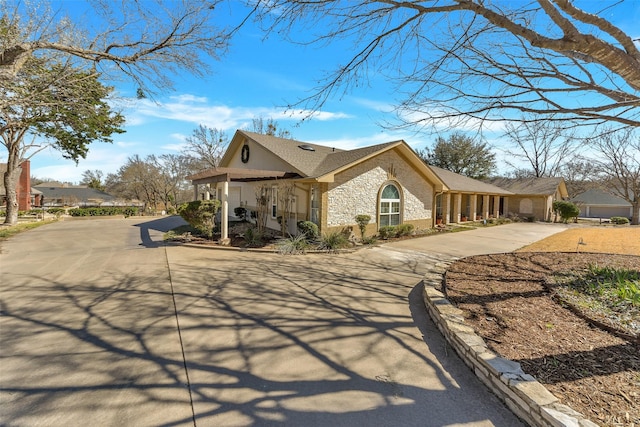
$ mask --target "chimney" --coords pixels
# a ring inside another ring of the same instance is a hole
[[[18,209],[25,211],[31,210],[31,196],[30,173],[30,160],[25,160],[20,164],[21,171],[16,190],[17,196],[18,205]]]

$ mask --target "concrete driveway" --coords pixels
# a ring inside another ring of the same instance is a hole
[[[514,426],[520,423],[472,374],[448,347],[425,313],[418,285],[425,270],[436,260],[458,256],[459,246],[494,252],[508,251],[563,229],[556,226],[528,224],[422,238],[341,255],[285,256],[161,245],[162,232],[175,227],[177,218],[153,220],[123,219],[59,222],[19,235],[0,245],[0,358],[0,424],[10,426],[41,425],[52,426],[109,425],[162,426],[187,425],[210,426],[419,426]]]

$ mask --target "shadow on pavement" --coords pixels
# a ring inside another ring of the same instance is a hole
[[[158,240],[159,239],[154,240],[151,236],[151,230],[164,233],[183,225],[188,224],[179,216],[175,215],[142,222],[134,225],[140,228],[141,245],[150,248],[154,248],[162,246],[164,243],[162,239]]]

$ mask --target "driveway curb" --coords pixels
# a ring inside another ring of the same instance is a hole
[[[445,273],[449,263],[437,263],[425,276],[423,282],[424,287],[423,298],[427,311],[449,345],[453,348],[463,361],[475,374],[480,381],[484,384],[519,417],[530,425],[538,427],[557,427],[566,426],[597,427],[597,425],[569,407],[559,403],[559,400],[532,376],[524,373],[519,363],[500,357],[488,348],[485,341],[474,332],[473,328],[466,324],[461,310],[453,306],[438,289],[446,279]]]

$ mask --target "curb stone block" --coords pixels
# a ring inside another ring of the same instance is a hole
[[[598,427],[598,425],[587,419],[581,414],[564,405],[558,403],[558,399],[532,376],[523,372],[519,363],[503,358],[490,351],[483,339],[473,332],[473,328],[465,323],[463,312],[452,305],[437,288],[446,278],[445,269],[450,263],[443,264],[442,276],[430,274],[423,279],[423,300],[428,313],[445,339],[456,351],[465,364],[472,370],[479,380],[494,392],[514,414],[532,426],[541,427]]]

